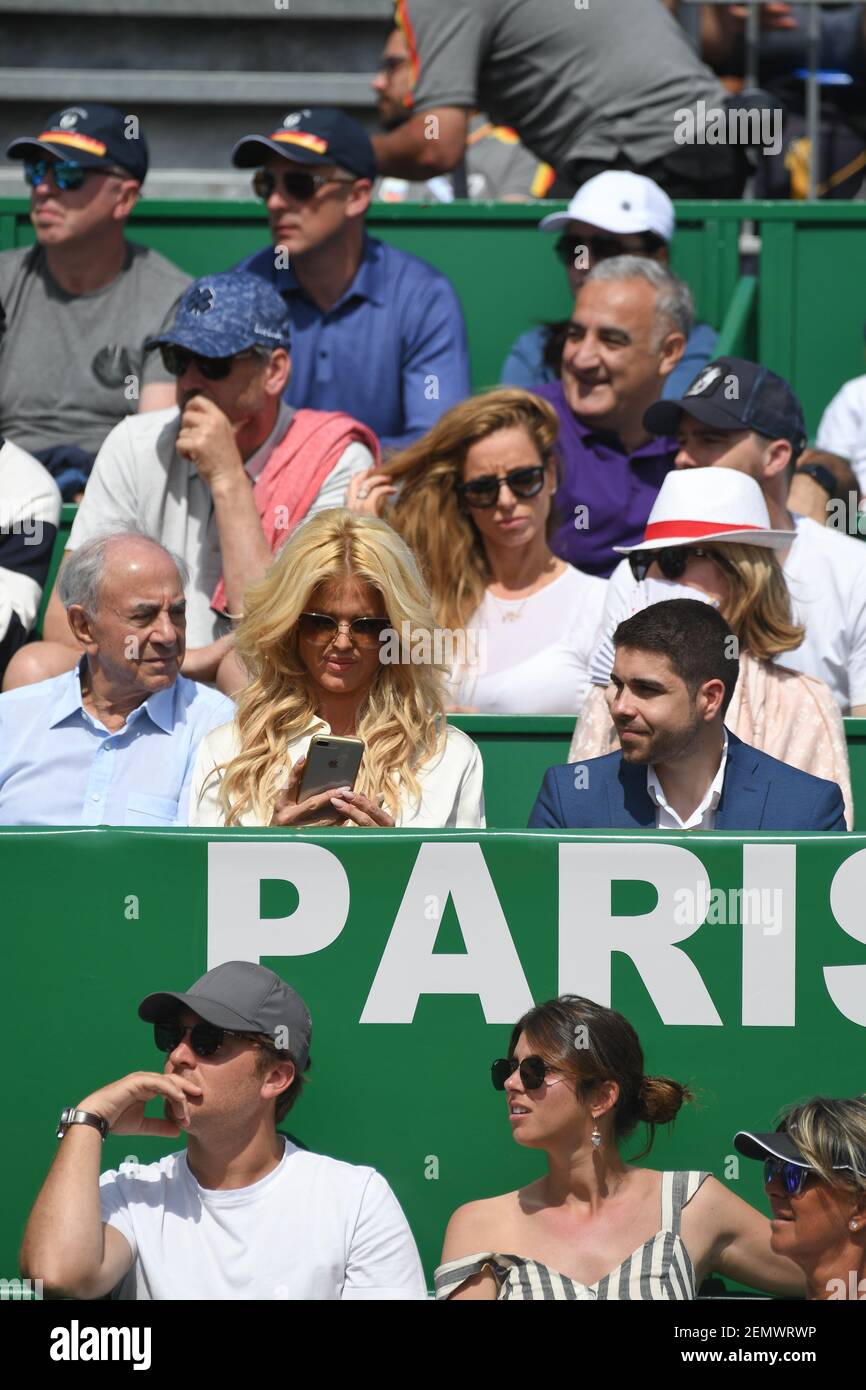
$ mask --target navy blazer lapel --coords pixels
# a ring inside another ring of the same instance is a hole
[[[647,790],[647,766],[643,764],[629,764],[621,756],[615,780],[609,783],[607,789],[611,828],[655,828],[655,808]]]
[[[757,830],[761,828],[769,786],[767,782],[760,780],[756,751],[728,731],[728,754],[721,798],[716,812],[715,827],[719,830]]]

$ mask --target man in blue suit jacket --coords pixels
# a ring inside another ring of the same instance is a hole
[[[641,829],[710,829],[734,831],[846,831],[842,793],[835,783],[802,772],[749,746],[725,729],[723,720],[738,677],[737,641],[717,610],[702,602],[678,599],[653,605],[620,624],[613,637],[616,654],[612,675],[612,716],[620,735],[623,750],[588,762],[549,768],[528,823],[532,828]]]

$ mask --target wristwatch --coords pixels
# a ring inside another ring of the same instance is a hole
[[[838,483],[831,470],[820,464],[803,464],[795,468],[793,476],[802,475],[809,476],[828,493],[829,498],[835,497],[838,487]]]
[[[77,1124],[87,1124],[98,1129],[104,1142],[109,1132],[109,1126],[106,1120],[96,1114],[71,1107],[67,1107],[62,1111],[56,1134],[58,1140],[62,1139],[70,1126]]]

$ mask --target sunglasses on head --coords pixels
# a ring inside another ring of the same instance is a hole
[[[729,568],[727,561],[718,551],[698,546],[678,546],[651,551],[637,551],[628,556],[633,577],[639,582],[645,579],[648,571],[653,563],[657,564],[664,578],[674,581],[682,578],[690,558],[695,557],[709,558],[723,568]]]
[[[301,637],[317,646],[326,646],[334,640],[342,628],[348,629],[353,644],[362,648],[379,647],[383,632],[390,627],[390,618],[360,617],[348,622],[340,622],[330,615],[316,612],[305,612],[300,614],[298,621],[298,632]]]
[[[555,1069],[547,1064],[540,1056],[532,1055],[519,1062],[514,1057],[497,1059],[493,1062],[491,1068],[491,1076],[493,1087],[497,1090],[504,1090],[507,1079],[513,1075],[515,1071],[519,1071],[521,1082],[526,1090],[535,1090],[541,1087],[547,1074]]]
[[[176,377],[183,376],[192,362],[204,378],[214,381],[224,379],[228,377],[235,362],[243,358],[256,355],[256,349],[252,348],[226,357],[209,357],[198,354],[172,344],[160,344],[160,352],[163,364],[167,372]]]
[[[75,190],[81,187],[90,174],[107,174],[129,177],[124,171],[112,167],[102,168],[87,168],[73,160],[55,161],[49,160],[25,161],[24,168],[24,177],[29,186],[35,187],[46,180],[50,174],[59,190],[64,191]]]
[[[336,176],[315,175],[304,172],[281,171],[277,173],[263,168],[254,174],[252,182],[254,192],[259,199],[266,202],[278,187],[287,196],[299,202],[306,202],[313,198],[319,188],[329,183],[340,184],[350,184],[355,182],[355,178],[343,178]]]
[[[260,1046],[265,1046],[254,1034],[221,1028],[206,1022],[200,1022],[188,1028],[177,1024],[154,1023],[154,1033],[156,1046],[161,1052],[170,1053],[176,1048],[188,1032],[192,1050],[198,1057],[209,1057],[215,1054],[222,1045],[226,1036],[258,1041]]]
[[[456,490],[465,503],[474,508],[489,508],[497,505],[501,486],[505,483],[514,496],[520,499],[528,499],[538,494],[544,485],[545,473],[545,464],[512,470],[501,477],[492,474],[483,476],[457,484]]]

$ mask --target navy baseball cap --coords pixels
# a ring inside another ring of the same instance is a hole
[[[276,1039],[280,1050],[290,1051],[302,1072],[308,1066],[312,1029],[311,1015],[303,999],[273,971],[256,963],[245,961],[233,961],[221,964],[200,977],[186,992],[159,992],[148,995],[140,1004],[138,1014],[143,1020],[158,1023],[173,1023],[184,1006],[200,1015],[203,1020],[217,1027],[236,1031],[260,1033]]]
[[[164,344],[173,344],[205,357],[229,357],[255,345],[288,349],[290,342],[290,323],[287,305],[276,289],[258,276],[245,271],[230,271],[202,277],[188,287],[179,302],[172,325],[162,333],[144,340],[146,351]]]
[[[360,123],[336,108],[316,107],[291,111],[284,117],[280,126],[268,135],[251,134],[240,138],[232,152],[232,162],[239,168],[260,168],[269,152],[297,162],[313,166],[338,165],[357,176],[374,180],[377,175],[376,160],[369,137]]]
[[[787,439],[791,444],[796,457],[806,446],[807,436],[802,409],[798,398],[785,380],[764,366],[739,357],[725,356],[710,361],[695,377],[681,399],[657,401],[644,413],[643,424],[654,434],[671,436],[677,432],[681,411],[706,424],[722,430],[751,430],[770,439]]]
[[[93,103],[83,105],[69,106],[52,114],[39,134],[32,137],[18,137],[7,147],[6,154],[9,159],[36,160],[47,154],[61,161],[72,160],[89,169],[104,168],[109,165],[118,165],[142,182],[148,171],[148,148],[137,117],[126,115],[114,107]]]

